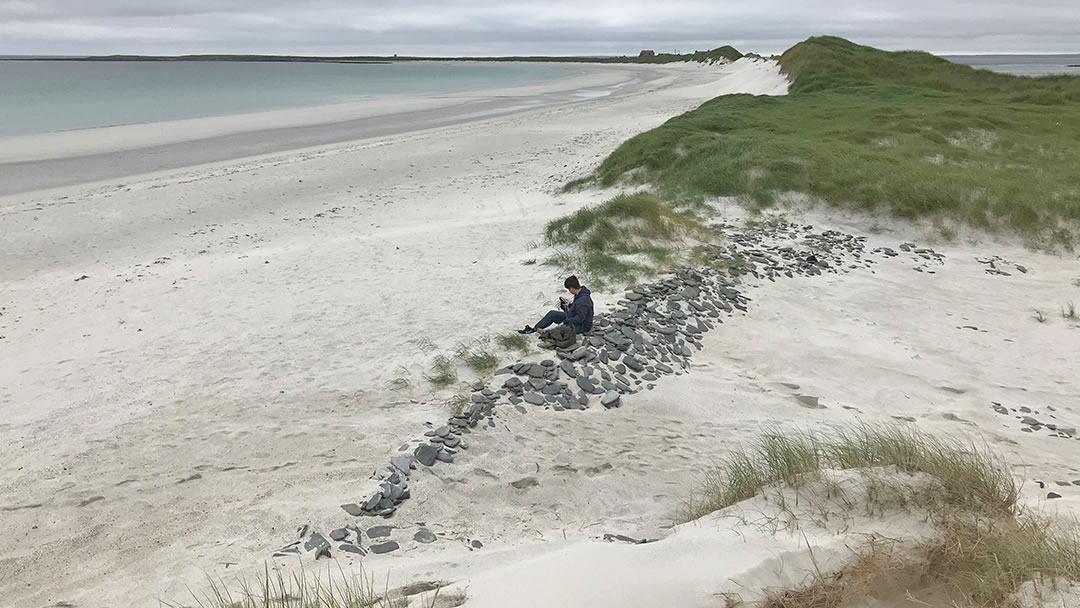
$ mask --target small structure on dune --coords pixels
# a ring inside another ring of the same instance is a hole
[[[655,52],[652,50],[642,50],[639,54],[639,58],[652,58],[656,56]]]

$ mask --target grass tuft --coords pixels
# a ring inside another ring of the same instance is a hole
[[[1009,523],[973,520],[957,520],[945,525],[940,539],[927,548],[926,572],[958,591],[974,606],[1009,606],[1016,591],[1023,583],[1032,580],[1045,580],[1053,584],[1058,580],[1080,581],[1080,538],[1074,528],[1063,530],[1049,522],[1031,518]]]
[[[411,594],[407,588],[377,592],[374,579],[366,576],[362,567],[359,571],[347,573],[338,563],[336,576],[328,564],[325,577],[316,574],[312,575],[301,568],[298,572],[287,574],[275,567],[272,571],[268,567],[253,581],[241,577],[237,588],[231,589],[220,579],[209,578],[209,591],[201,597],[193,595],[194,604],[182,604],[162,603],[169,608],[408,608]],[[418,605],[422,608],[447,605],[439,599],[441,586],[434,586],[434,592],[431,596],[421,595]],[[462,597],[449,603],[458,607],[464,602]]]
[[[486,341],[477,341],[472,344],[459,343],[455,351],[455,357],[474,372],[483,376],[494,372],[498,364],[499,360],[497,355],[486,348]]]
[[[834,436],[826,438],[811,432],[766,432],[749,442],[748,447],[734,450],[714,469],[706,474],[701,492],[687,504],[683,514],[683,521],[692,520],[758,495],[765,489],[780,482],[798,488],[808,479],[819,479],[822,469],[854,469],[862,471],[891,467],[908,474],[923,473],[935,480],[945,501],[994,514],[1009,514],[1015,512],[1019,490],[1009,471],[998,458],[983,448],[973,445],[958,449],[912,428],[891,425],[883,427],[858,426],[840,430]]]
[[[531,349],[530,335],[516,334],[508,334],[500,335],[495,338],[496,342],[503,350],[510,351],[517,351],[524,355],[529,353]]]
[[[443,355],[439,355],[434,358],[430,372],[424,377],[428,382],[437,387],[444,387],[449,386],[457,382],[458,377],[456,367],[451,359]]]
[[[1040,323],[1044,323],[1047,321],[1047,317],[1043,311],[1037,309],[1033,311],[1033,319]]]
[[[446,403],[448,409],[454,417],[462,414],[469,403],[469,398],[462,394],[457,394],[448,399]]]
[[[619,195],[599,205],[583,208],[570,215],[549,222],[545,230],[545,242],[559,251],[544,263],[588,276],[596,287],[610,283],[631,283],[643,276],[651,276],[686,262],[690,251],[687,243],[712,241],[714,234],[689,215],[676,211],[648,192]]]

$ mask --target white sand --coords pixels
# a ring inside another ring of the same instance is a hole
[[[520,264],[543,253],[529,249],[545,222],[608,195],[604,193],[555,194],[561,183],[584,174],[625,139],[723,92],[780,93],[785,87],[773,64],[742,61],[726,68],[669,68],[670,75],[636,92],[447,128],[125,180],[126,185],[82,187],[2,199],[0,416],[2,518],[9,542],[0,554],[0,596],[13,605],[156,606],[157,598],[182,599],[205,578],[253,572],[305,522],[324,530],[355,521],[337,507],[361,498],[396,447],[446,417],[445,392],[432,395],[421,377],[435,353],[420,350],[422,338],[449,352],[459,341],[525,324],[555,300],[561,283],[549,268]],[[1030,479],[1079,479],[1076,442],[1022,434],[1016,420],[994,414],[989,402],[1055,411],[1062,424],[1080,426],[1075,360],[1080,334],[1057,314],[1058,304],[1080,299],[1075,262],[998,244],[942,246],[949,262],[933,276],[914,272],[903,258],[882,263],[875,272],[776,282],[754,291],[751,311],[710,334],[689,375],[668,379],[614,411],[507,413],[504,427],[473,435],[461,462],[414,474],[412,498],[394,519],[402,550],[365,559],[364,566],[393,585],[421,579],[456,580],[475,606],[715,606],[729,577],[760,570],[786,551],[802,552],[799,538],[741,536],[708,520],[648,546],[597,544],[604,532],[654,538],[669,534],[673,515],[708,462],[747,434],[775,422],[809,427],[910,415],[922,429],[985,435]],[[1029,275],[987,276],[973,257],[996,254],[1024,265]],[[800,408],[783,381],[821,398],[827,410]],[[431,546],[408,543],[421,521],[443,537]],[[1080,489],[1063,488],[1053,508],[1080,508]],[[871,240],[892,246],[918,236],[899,229]],[[396,393],[386,383],[405,374],[414,388]],[[1024,498],[1033,505],[1046,495],[1029,481]],[[508,483],[529,476],[539,485],[520,491]],[[1049,312],[1046,325],[1031,320],[1035,306]],[[840,551],[841,541],[821,536],[814,542]],[[820,223],[848,227],[845,217],[822,217]],[[598,293],[600,308],[618,294]]]

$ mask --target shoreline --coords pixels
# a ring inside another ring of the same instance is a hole
[[[169,121],[124,125],[0,138],[0,197],[91,183],[301,149],[345,143],[442,127],[520,112],[588,101],[593,98],[622,95],[665,78],[673,70],[646,66],[575,65],[567,68],[569,77],[509,88],[381,98],[352,102]]]

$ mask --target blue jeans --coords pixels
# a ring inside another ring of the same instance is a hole
[[[551,310],[538,322],[535,324],[534,328],[540,330],[544,329],[553,324],[559,324],[565,322],[567,316],[565,312],[560,310]]]

